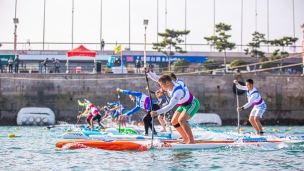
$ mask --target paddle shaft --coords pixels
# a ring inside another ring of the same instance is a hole
[[[240,132],[240,115],[238,110],[237,111],[238,125],[238,135]],[[235,85],[236,91],[237,107],[238,109],[239,106],[238,92],[237,85]]]
[[[150,99],[150,111],[149,109],[150,113],[152,110],[152,97],[150,91],[150,89],[148,81],[147,73],[145,71],[146,83],[148,88],[148,92]],[[152,117],[152,132],[151,143],[151,147],[153,147],[154,132],[154,117]],[[151,113],[149,114],[151,115]]]
[[[118,97],[119,109],[118,121],[119,125],[119,132],[120,134],[121,122],[121,118],[120,114],[121,110],[120,99],[119,91],[118,93]]]
[[[79,117],[77,121],[76,126],[79,122],[81,117]],[[83,111],[83,109],[84,105],[82,108],[81,114]],[[78,112],[79,110],[79,103],[78,105]]]

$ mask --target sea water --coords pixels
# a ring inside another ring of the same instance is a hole
[[[32,171],[37,170],[54,170],[58,171],[69,170],[146,170],[155,170],[159,171],[166,170],[178,171],[187,170],[256,170],[304,170],[304,143],[300,143],[295,145],[282,145],[275,149],[271,149],[253,146],[231,147],[227,147],[212,149],[190,150],[163,150],[155,149],[142,152],[126,151],[110,151],[88,148],[72,150],[66,149],[57,149],[55,146],[56,142],[64,140],[62,138],[63,131],[56,131],[44,130],[43,127],[17,127],[19,128],[3,126],[0,129],[0,170],[28,170]],[[266,132],[270,134],[304,134],[304,127],[299,126],[289,127],[278,126],[276,127],[266,127]],[[216,129],[214,136],[227,133],[236,133],[235,127],[229,126],[213,127],[211,132]],[[253,132],[252,127],[243,127],[245,132]],[[8,134],[15,134],[16,138],[9,138]]]

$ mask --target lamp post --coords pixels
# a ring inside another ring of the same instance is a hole
[[[146,28],[147,30],[148,20],[146,19],[142,21],[144,22],[143,23],[145,27],[144,41],[144,65],[146,68]]]
[[[16,19],[17,5],[17,0],[15,2],[15,18],[13,18],[13,21],[15,25],[14,30],[15,28],[14,33],[14,50],[15,60],[17,56],[17,24],[19,23],[19,19],[17,17]]]
[[[304,76],[304,24],[302,24],[301,27],[303,35],[302,46],[302,76]]]

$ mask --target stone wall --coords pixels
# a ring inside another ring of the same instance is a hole
[[[106,75],[88,74],[0,74],[0,125],[16,125],[16,118],[20,109],[24,107],[48,107],[52,109],[56,116],[56,120],[65,121],[72,123],[77,123],[76,115],[82,108],[77,106],[77,100],[83,100],[85,97],[97,105],[103,106],[108,102],[118,101],[116,88],[129,89],[127,90],[145,92],[146,83],[143,75],[116,75],[110,74]],[[189,89],[199,100],[201,104],[200,112],[207,113],[217,113],[221,118],[224,125],[237,125],[236,96],[233,91],[233,85],[232,81],[236,78],[240,81],[245,81],[250,78],[254,80],[254,85],[260,92],[268,107],[262,119],[262,123],[268,125],[303,125],[304,113],[304,77],[292,75],[242,75],[238,77],[234,75],[176,75],[181,79],[185,81]],[[130,101],[128,96],[121,94],[120,99],[121,103],[128,109],[134,108],[135,104]],[[241,124],[246,124],[251,108],[240,113]],[[239,102],[241,106],[247,102],[247,96],[244,94],[239,96]],[[142,112],[137,112],[131,119],[138,121],[142,118]],[[151,90],[157,89],[158,85],[149,79]]]

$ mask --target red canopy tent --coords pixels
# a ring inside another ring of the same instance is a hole
[[[87,57],[94,57],[96,56],[96,52],[89,50],[82,45],[80,45],[80,46],[71,50],[67,52],[67,56],[70,57],[84,56]]]
[[[67,69],[66,73],[69,73],[68,60],[69,57],[90,57],[94,58],[94,68],[93,73],[97,72],[96,71],[95,68],[96,64],[95,66],[96,61],[95,60],[96,52],[90,50],[86,48],[82,45],[80,45],[80,46],[71,50],[67,52]]]

